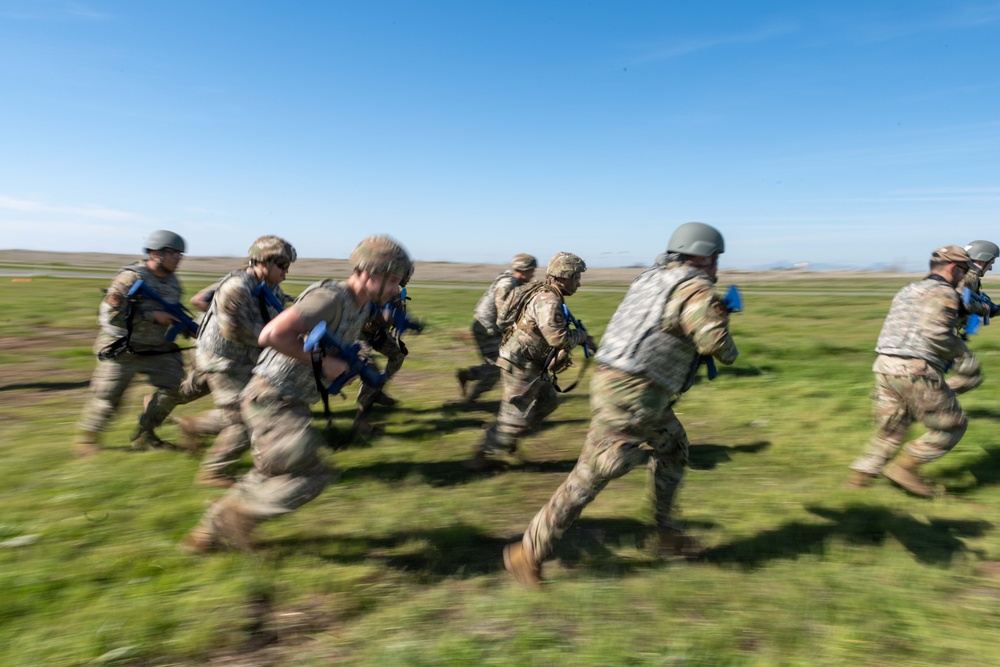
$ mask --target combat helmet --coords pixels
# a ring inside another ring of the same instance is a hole
[[[558,278],[571,278],[574,274],[586,272],[587,268],[583,259],[574,254],[566,252],[558,252],[550,261],[547,268],[546,275]]]
[[[289,243],[280,237],[272,235],[266,235],[258,238],[251,246],[248,251],[248,258],[252,261],[256,262],[279,261],[284,261],[290,264],[295,262],[297,258],[297,254],[295,248]]]
[[[385,235],[373,235],[362,240],[351,253],[350,260],[353,270],[357,272],[367,271],[372,274],[384,273],[403,278],[407,278],[412,274],[413,264],[406,250],[394,239]]]
[[[517,271],[529,271],[537,268],[537,260],[534,256],[527,253],[519,253],[512,258],[510,265],[510,269]]]
[[[984,240],[974,240],[968,244],[965,248],[970,258],[974,261],[990,262],[1000,256],[1000,247],[996,244],[992,242]]]
[[[678,253],[691,256],[704,257],[709,257],[716,253],[723,253],[725,249],[724,239],[721,233],[712,226],[698,222],[689,222],[681,225],[672,233],[667,249],[668,253]]]
[[[151,233],[144,244],[143,251],[146,253],[153,250],[173,249],[182,253],[186,252],[186,245],[184,239],[179,235],[171,231],[165,230],[158,230]]]

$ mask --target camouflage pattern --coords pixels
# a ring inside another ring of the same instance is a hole
[[[959,317],[959,299],[956,291],[945,281],[930,276],[922,281],[905,286],[894,299],[879,339],[878,356],[873,366],[876,379],[873,412],[876,432],[860,457],[850,465],[853,470],[873,475],[879,474],[901,445],[912,422],[919,421],[930,430],[905,446],[905,451],[918,460],[926,462],[941,457],[956,445],[966,430],[966,420],[954,392],[944,380],[944,368],[954,360],[966,357],[961,370],[971,372],[966,366],[974,360],[956,329]]]
[[[471,402],[493,388],[500,378],[501,372],[496,365],[502,340],[502,334],[496,323],[499,306],[520,283],[511,270],[507,270],[497,276],[477,304],[471,330],[484,363],[463,369],[465,374],[474,384],[469,391],[468,398]],[[529,270],[512,266],[522,258],[529,258],[534,262],[534,257],[525,254],[515,256],[511,266],[518,270]],[[526,265],[528,259],[524,259],[520,265]]]
[[[363,325],[360,337],[363,347],[363,353],[370,357],[372,352],[378,352],[387,358],[383,372],[389,381],[400,369],[403,364],[406,354],[392,333],[390,325],[387,321],[388,309],[380,309],[373,312]],[[362,381],[360,385],[357,400],[358,405],[365,408],[371,407],[375,397],[380,389]],[[391,299],[387,305],[394,308],[405,308],[405,304],[398,294]]]
[[[537,268],[537,260],[534,256],[527,253],[519,253],[513,257],[510,264],[510,269],[518,271],[529,271]]]
[[[566,252],[559,252],[551,258],[546,271],[546,275],[559,278],[569,278],[575,274],[584,272],[588,269],[583,259],[574,254]]]
[[[396,241],[389,236],[375,235],[363,239],[351,253],[350,261],[354,270],[360,272],[367,271],[372,274],[385,273],[407,279],[413,274],[413,264],[406,250]]]
[[[538,291],[525,306],[520,318],[500,348],[497,364],[501,371],[503,395],[495,424],[488,431],[479,449],[487,454],[500,449],[515,451],[519,438],[536,430],[545,418],[555,410],[558,404],[556,393],[551,383],[540,380],[533,385],[530,393],[517,402],[512,399],[523,392],[527,385],[540,375],[550,349],[570,350],[586,339],[584,332],[570,327],[563,312],[563,296],[554,286]]]
[[[956,357],[950,369],[952,376],[947,379],[948,386],[957,394],[963,394],[976,388],[982,384],[984,380],[981,370],[981,363],[970,350],[965,354]],[[964,336],[968,323],[968,316],[973,313],[985,318],[990,317],[990,307],[984,303],[963,303],[958,325],[959,334]],[[967,272],[962,284],[957,290],[961,296],[965,288],[969,289],[972,294],[982,295],[981,283],[982,277],[981,269],[977,267]]]
[[[477,303],[474,313],[474,320],[479,323],[490,333],[498,337],[503,333],[497,327],[496,323],[499,306],[515,288],[521,284],[510,269],[498,275],[490,286]]]
[[[673,517],[674,500],[684,475],[688,459],[689,443],[685,430],[671,408],[681,396],[672,387],[637,373],[627,372],[605,365],[599,356],[589,392],[592,418],[586,441],[574,469],[545,506],[533,518],[522,538],[523,553],[537,566],[548,558],[565,531],[587,506],[610,481],[641,465],[648,466],[652,480],[655,522],[658,528],[680,530]],[[626,338],[632,331],[622,331],[647,320],[644,310],[654,314],[660,319],[662,330],[690,342],[689,358],[677,361],[688,369],[700,355],[711,355],[727,364],[733,363],[739,354],[728,330],[728,314],[717,307],[711,280],[702,272],[692,277],[686,265],[671,264],[668,270],[675,274],[671,281],[675,286],[665,304],[659,293],[640,281],[634,282],[608,327],[601,345],[604,350],[604,339]]]
[[[139,432],[151,432],[165,420],[179,400],[179,387],[184,377],[183,361],[177,344],[164,339],[170,326],[155,324],[152,313],[162,308],[150,299],[141,299],[134,305],[133,330],[130,343],[135,352],[155,354],[125,354],[115,359],[99,360],[90,383],[91,397],[83,411],[78,426],[83,431],[98,433],[104,429],[116,411],[127,388],[137,374],[146,376],[156,390],[139,419]],[[168,302],[179,302],[181,295],[181,286],[174,273],[160,279],[142,261],[122,268],[111,282],[99,307],[99,322],[101,329],[94,346],[95,354],[126,334],[127,293],[139,278]]]
[[[248,251],[248,258],[253,261],[259,262],[274,261],[285,261],[289,263],[294,263],[297,258],[297,253],[294,247],[282,238],[272,235],[266,235],[260,237],[254,241]]]

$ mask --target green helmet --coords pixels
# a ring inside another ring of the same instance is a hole
[[[152,250],[162,250],[166,248],[177,250],[182,253],[186,252],[186,245],[184,239],[179,235],[173,232],[166,230],[157,230],[150,234],[144,246],[143,250],[147,253]]]
[[[389,236],[381,235],[376,235],[368,237],[361,241],[351,253],[350,261],[354,270],[359,272],[366,271],[373,274],[384,273],[404,278],[412,274],[413,264],[406,250],[396,241]]]
[[[587,268],[583,259],[574,254],[566,252],[558,252],[550,261],[547,268],[547,275],[559,278],[571,278],[574,274],[586,272]]]
[[[285,261],[289,263],[295,262],[297,258],[297,254],[295,248],[289,243],[280,237],[272,235],[266,235],[260,237],[253,243],[248,251],[248,258],[253,261],[260,262],[265,262],[273,260],[278,261]]]
[[[525,253],[519,253],[512,258],[510,265],[510,269],[517,271],[529,271],[537,268],[537,259],[532,255]]]
[[[725,249],[724,239],[721,233],[712,226],[698,222],[688,222],[678,227],[673,233],[669,241],[667,249],[668,252],[700,257],[709,257],[716,253],[722,253]]]
[[[1000,256],[1000,248],[995,243],[984,240],[976,240],[969,243],[965,248],[970,258],[974,261],[979,261],[988,262]]]

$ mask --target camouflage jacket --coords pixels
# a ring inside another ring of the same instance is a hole
[[[599,363],[633,375],[645,377],[671,395],[679,395],[688,390],[692,384],[702,355],[711,355],[724,364],[732,364],[739,354],[728,327],[728,311],[714,289],[714,282],[701,270],[675,262],[663,267],[658,266],[646,271],[636,278],[609,323],[596,356]]]
[[[231,273],[218,282],[210,307],[201,323],[197,344],[199,352],[206,352],[240,363],[255,363],[261,351],[257,341],[263,326],[279,313],[273,308],[252,294],[261,282],[251,269],[242,269]],[[282,304],[287,298],[278,285],[269,288]]]
[[[476,305],[474,316],[475,320],[481,324],[490,333],[494,335],[502,334],[497,328],[496,323],[499,306],[515,288],[521,284],[513,274],[513,270],[508,270],[498,275]]]
[[[903,287],[894,298],[878,339],[876,352],[883,356],[922,360],[936,372],[943,372],[951,360],[968,352],[968,348],[957,331],[961,309],[961,304],[958,292],[938,276],[931,275],[921,281],[912,283]],[[892,374],[887,369],[887,361],[877,359],[874,371]],[[912,370],[911,364],[905,367]]]
[[[126,335],[126,320],[130,306],[127,294],[134,284],[140,279],[144,281],[144,285],[154,291],[168,303],[179,303],[182,291],[181,284],[174,273],[164,278],[158,278],[143,260],[123,267],[111,282],[99,307],[98,320],[101,330],[95,343],[95,353]],[[171,325],[159,325],[153,320],[152,313],[163,309],[161,305],[150,299],[139,298],[135,305],[132,320],[133,327],[130,342],[132,348],[138,352],[147,351],[164,351],[177,349],[176,343],[167,341],[165,337]]]
[[[551,348],[570,350],[587,338],[584,332],[570,327],[563,311],[563,295],[554,287],[539,290],[526,305],[520,317],[501,346],[499,352],[500,357],[521,368],[531,368],[540,370]]]

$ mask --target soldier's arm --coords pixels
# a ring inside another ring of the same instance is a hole
[[[494,293],[494,301],[497,312],[510,294],[514,290],[517,285],[517,281],[512,277],[499,283]]]
[[[962,300],[964,293],[964,288],[968,288],[974,295],[981,295],[980,283],[981,285],[980,276],[974,271],[969,271],[958,290],[959,299]],[[962,303],[963,312],[967,315],[974,314],[984,317],[989,317],[991,313],[990,305],[973,299],[970,303]]]
[[[683,304],[680,311],[680,325],[684,334],[690,336],[699,354],[712,356],[722,363],[728,365],[734,363],[738,356],[738,350],[729,330],[729,315],[727,309],[709,281],[695,278],[676,288],[677,292],[671,299],[681,299]]]
[[[208,312],[214,295],[220,286],[221,280],[219,280],[204,288],[194,295],[188,302],[201,312]]]
[[[262,325],[256,313],[259,306],[243,280],[233,278],[222,282],[214,297],[216,304],[216,316],[220,332],[225,339],[237,343],[247,345],[255,345],[262,329]]]
[[[311,353],[303,351],[303,339],[321,320],[334,321],[339,320],[341,311],[338,304],[317,304],[308,294],[304,299],[285,310],[263,327],[258,338],[258,344],[262,347],[270,347],[283,354],[307,365],[312,363]],[[331,381],[349,368],[346,363],[331,355],[324,358],[322,362],[323,374]]]
[[[948,289],[933,290],[924,305],[925,321],[925,336],[932,349],[940,359],[948,361],[968,352],[967,345],[958,334],[956,330],[961,311],[961,306],[959,296],[954,290]]]
[[[570,349],[581,344],[585,338],[584,332],[570,327],[563,311],[561,300],[555,295],[543,290],[533,301],[537,325],[540,332],[549,346],[559,349]]]

